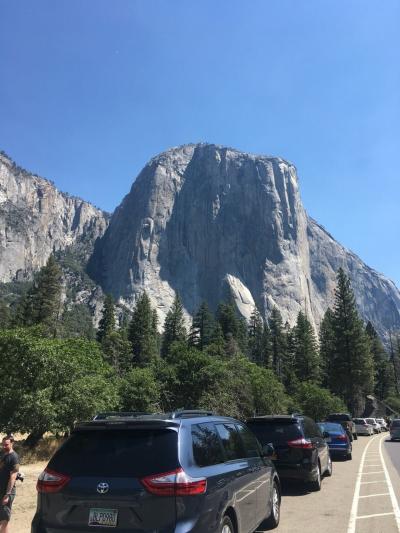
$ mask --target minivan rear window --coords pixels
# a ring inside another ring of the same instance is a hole
[[[247,425],[253,432],[261,443],[263,445],[269,443],[280,444],[284,444],[291,440],[293,440],[303,436],[300,428],[293,420],[271,420],[267,421],[248,421]]]
[[[351,419],[350,415],[346,414],[331,414],[333,415],[328,415],[326,419],[328,421],[351,421]]]
[[[177,431],[165,429],[144,429],[142,430],[107,430],[99,431],[95,430],[75,432],[56,453],[50,461],[48,468],[69,475],[92,476],[141,477],[156,473],[161,473],[173,470],[179,466],[178,461]]]
[[[400,427],[400,420],[394,420],[393,422],[392,420],[391,427]]]

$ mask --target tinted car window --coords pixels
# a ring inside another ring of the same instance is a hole
[[[244,458],[246,455],[241,441],[238,432],[233,424],[216,424],[216,428],[221,439],[224,450],[225,450],[226,460],[231,460],[235,459]]]
[[[303,423],[304,433],[305,438],[313,438],[321,436],[320,432],[316,425],[312,420],[308,418],[304,418],[302,422]]]
[[[329,433],[338,433],[342,434],[344,433],[344,429],[343,428],[340,424],[327,422],[328,423],[324,423],[318,424],[318,425],[321,431],[325,431]]]
[[[243,443],[246,457],[260,457],[260,453],[261,453],[259,444],[256,438],[249,429],[242,425],[237,424],[236,426]]]
[[[85,475],[131,477],[137,477],[170,471],[178,467],[177,444],[177,432],[170,430],[124,430],[98,431],[94,430],[74,433],[58,451],[50,461],[48,468],[70,475]]]
[[[365,420],[360,418],[355,418],[357,419],[353,419],[354,423],[359,424],[365,424]]]
[[[191,431],[192,435],[193,451],[194,459],[197,465],[201,467],[224,463],[224,457],[219,436],[213,423],[205,423],[203,424],[198,424],[192,425]]]
[[[346,414],[332,414],[327,416],[327,421],[351,421],[351,419],[350,415]]]
[[[393,422],[392,420],[391,427],[400,427],[400,420],[394,420]]]
[[[300,428],[294,421],[289,419],[290,420],[270,420],[266,421],[262,420],[258,421],[248,421],[246,425],[251,429],[258,439],[263,445],[270,443],[277,444],[286,444],[289,440],[294,440],[303,436]]]

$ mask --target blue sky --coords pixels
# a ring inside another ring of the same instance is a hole
[[[129,190],[134,178],[150,157],[170,147],[190,142],[206,141],[226,145],[251,152],[282,156],[297,165],[303,201],[309,214],[328,229],[335,238],[358,254],[366,263],[392,278],[400,287],[399,207],[400,186],[398,160],[400,144],[400,3],[396,0],[200,0],[0,0],[0,145],[18,164],[54,181],[60,189],[82,197],[111,212]]]

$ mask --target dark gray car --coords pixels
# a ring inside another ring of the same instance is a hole
[[[266,519],[266,526],[274,527],[279,523],[280,501],[280,488],[279,479],[273,464],[263,453],[257,440],[244,424],[236,420],[205,413],[188,413],[183,412],[166,415],[142,415],[135,417],[111,417],[79,425],[68,440],[56,453],[38,480],[38,508],[32,524],[32,533],[83,532],[106,529],[132,533],[155,532],[160,533],[197,532],[250,533]]]

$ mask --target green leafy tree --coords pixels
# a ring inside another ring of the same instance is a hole
[[[374,383],[374,368],[368,340],[363,324],[358,315],[354,296],[348,276],[344,273],[343,269],[339,269],[337,277],[337,287],[335,291],[335,302],[333,312],[333,323],[335,334],[335,348],[331,371],[331,390],[345,401],[354,415],[360,415],[364,408],[364,395],[373,391]]]
[[[69,308],[64,310],[59,330],[60,337],[67,338],[85,338],[89,340],[94,340],[96,337],[96,332],[93,323],[92,317],[87,306],[83,304],[74,304]]]
[[[294,410],[298,411],[305,415],[309,416],[317,421],[324,420],[329,413],[336,412],[346,412],[348,409],[341,398],[334,395],[328,390],[320,387],[314,383],[308,382],[300,383],[292,401]]]
[[[125,411],[150,412],[160,411],[160,386],[155,377],[152,368],[146,368],[134,368],[127,372],[120,383],[120,408]]]
[[[316,383],[320,382],[320,364],[317,341],[313,327],[305,315],[305,314],[300,311],[298,315],[296,324],[293,330],[294,346],[294,354],[296,374],[299,381],[310,381]]]
[[[179,295],[176,295],[171,308],[168,312],[165,319],[163,337],[162,335],[161,356],[166,357],[172,344],[175,342],[185,342],[187,338],[183,308]]]
[[[155,316],[151,306],[149,297],[144,291],[138,299],[132,315],[132,319],[129,327],[128,338],[132,347],[133,359],[133,363],[139,366],[146,366],[150,364],[152,360],[158,356],[158,333],[155,329]]]
[[[97,343],[79,339],[53,339],[43,337],[41,328],[0,331],[0,365],[7,378],[7,383],[0,391],[0,431],[12,430],[30,434],[27,440],[27,444],[34,445],[46,431],[69,430],[76,421],[91,417],[99,410],[109,410],[117,405],[118,399],[113,372],[103,359]]]

